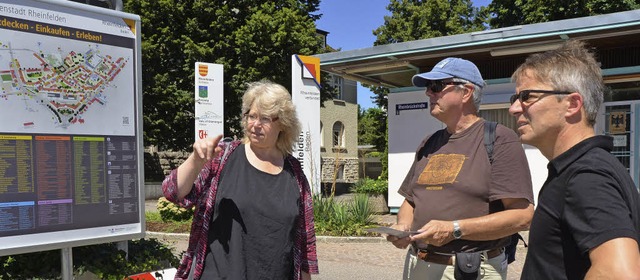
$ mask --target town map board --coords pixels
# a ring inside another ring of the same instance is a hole
[[[142,128],[141,118],[140,17],[134,15],[63,0],[0,0],[0,113],[2,117],[0,124],[0,255],[5,255],[125,240],[144,236]]]

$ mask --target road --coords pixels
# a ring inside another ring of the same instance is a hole
[[[381,237],[337,237],[317,236],[317,250],[320,274],[311,277],[315,280],[357,279],[395,280],[401,279],[404,260],[407,251],[396,248]],[[174,253],[178,256],[188,247],[188,234],[175,234],[153,233],[147,232],[147,238],[155,238],[172,248]],[[515,263],[509,264],[508,280],[519,280],[526,253],[526,249],[521,242],[518,247]],[[377,224],[387,224],[395,222],[395,215],[384,215],[375,217]],[[145,211],[157,211],[154,201],[147,201]],[[528,232],[521,232],[524,238],[528,241]]]
[[[406,251],[397,249],[382,238],[334,237],[319,236],[317,246],[320,274],[311,277],[316,280],[359,279],[396,280],[402,278],[402,269]],[[171,247],[177,255],[186,250],[188,235],[184,234],[167,234],[147,233],[147,238],[155,238]],[[520,243],[516,261],[509,266],[508,280],[518,280],[526,252],[526,248]],[[529,237],[524,232],[525,239]]]

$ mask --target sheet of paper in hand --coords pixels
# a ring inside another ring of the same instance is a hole
[[[403,231],[395,229],[388,227],[377,227],[375,228],[369,228],[364,230],[368,232],[373,232],[390,235],[395,236],[399,238],[404,238],[412,235],[420,233],[417,231]]]

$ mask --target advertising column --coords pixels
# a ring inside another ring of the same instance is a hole
[[[299,160],[308,179],[313,193],[320,193],[320,172],[321,172],[320,159],[320,59],[313,57],[292,55],[292,100],[296,107],[297,113],[302,126],[302,130],[297,143],[294,148],[294,156]]]
[[[195,140],[211,137],[224,133],[223,119],[224,111],[223,84],[223,65],[200,62],[195,62]]]

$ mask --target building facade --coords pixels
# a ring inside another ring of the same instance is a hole
[[[333,184],[348,184],[357,182],[359,178],[358,153],[358,115],[357,92],[357,82],[345,79],[341,76],[329,74],[330,78],[331,84],[338,92],[337,96],[333,99],[325,101],[320,113],[321,125],[321,182],[324,189]]]

